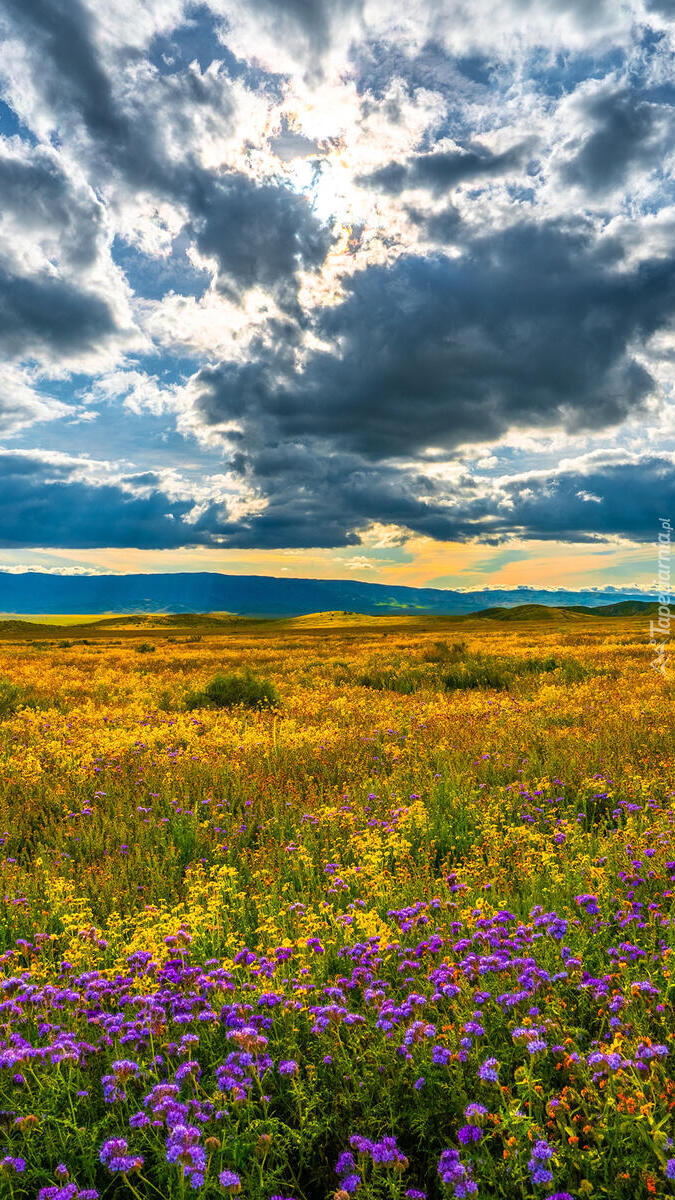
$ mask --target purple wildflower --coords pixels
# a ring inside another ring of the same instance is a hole
[[[478,1069],[478,1073],[481,1080],[485,1082],[491,1082],[498,1083],[498,1071],[499,1065],[496,1058],[490,1057],[481,1064]]]
[[[482,1129],[476,1125],[467,1124],[459,1129],[457,1135],[459,1142],[463,1145],[470,1145],[471,1143],[480,1141],[483,1135]]]
[[[458,1151],[454,1149],[447,1149],[442,1152],[439,1162],[438,1171],[443,1183],[453,1187],[456,1200],[462,1200],[466,1197],[477,1193],[477,1186],[470,1173],[470,1169],[461,1163]]]
[[[487,1108],[483,1105],[472,1101],[465,1110],[465,1118],[469,1124],[480,1125],[484,1124],[481,1118],[487,1116]]]
[[[432,1060],[435,1064],[442,1065],[446,1065],[451,1062],[452,1056],[450,1050],[442,1046],[435,1045],[432,1052]]]
[[[361,1179],[359,1175],[355,1174],[351,1174],[342,1179],[340,1185],[342,1189],[351,1195],[355,1193],[360,1185]]]
[[[99,1154],[100,1161],[106,1166],[111,1173],[119,1173],[126,1174],[135,1170],[139,1170],[144,1161],[142,1156],[129,1154],[127,1141],[122,1138],[113,1138],[104,1143]]]
[[[552,1158],[554,1151],[545,1140],[540,1140],[535,1143],[532,1149],[531,1157],[528,1163],[528,1169],[533,1184],[540,1185],[551,1183],[553,1179],[552,1173],[545,1164]]]
[[[219,1181],[222,1188],[232,1193],[240,1192],[241,1188],[241,1181],[239,1175],[233,1171],[226,1169],[219,1174]]]
[[[5,1156],[0,1162],[0,1169],[9,1173],[21,1174],[25,1170],[26,1164],[25,1160],[20,1157]]]
[[[199,1144],[200,1130],[193,1126],[178,1124],[172,1129],[167,1140],[166,1149],[166,1157],[168,1162],[183,1167],[183,1176],[189,1180],[193,1189],[203,1185],[206,1166],[206,1154],[204,1150]]]
[[[353,1154],[349,1151],[344,1151],[338,1158],[335,1170],[338,1176],[342,1175],[355,1169],[355,1162]]]

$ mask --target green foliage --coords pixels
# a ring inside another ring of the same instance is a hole
[[[249,669],[241,673],[233,672],[216,674],[203,690],[192,690],[185,694],[184,705],[188,711],[201,708],[226,708],[240,705],[251,708],[267,705],[275,705],[279,703],[279,695],[277,689],[269,679],[256,676]]]
[[[135,647],[136,652],[140,654],[149,653],[155,652],[156,647],[152,644],[148,642],[143,642]]]
[[[573,684],[582,682],[594,673],[576,659],[570,658],[562,662],[560,666],[560,673],[562,682],[566,684]]]
[[[467,645],[465,641],[455,642],[450,647],[446,641],[442,640],[437,640],[423,652],[423,661],[433,663],[444,663],[461,661],[467,655]]]
[[[554,655],[543,658],[490,658],[477,655],[449,668],[443,676],[443,685],[447,691],[477,688],[492,688],[498,690],[509,690],[518,678],[545,674],[554,671],[558,665]]]
[[[506,669],[498,663],[474,659],[451,667],[442,677],[442,683],[445,689],[449,691],[479,688],[493,688],[499,690],[508,690],[513,681],[513,672]]]
[[[407,695],[412,693],[429,683],[429,675],[418,669],[410,668],[400,670],[375,667],[360,674],[356,681],[358,685],[376,690],[388,690]]]
[[[507,658],[468,653],[466,643],[462,642],[450,646],[445,642],[438,642],[424,652],[422,660],[425,665],[418,666],[394,661],[385,665],[372,665],[355,679],[358,685],[376,690],[387,690],[407,695],[426,688],[436,691],[451,691],[478,688],[501,690],[509,690],[517,679],[537,676],[555,671],[559,661],[553,656],[539,657]]]
[[[30,708],[37,707],[37,699],[32,689],[20,686],[3,677],[0,681],[0,719],[9,717],[22,708]]]

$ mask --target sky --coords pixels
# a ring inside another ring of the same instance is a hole
[[[675,82],[675,0],[312,0],[0,0],[0,569],[72,572],[208,570],[455,587],[649,587],[655,578],[660,518],[675,518]]]

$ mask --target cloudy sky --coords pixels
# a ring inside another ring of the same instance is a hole
[[[675,192],[675,0],[291,0],[87,0],[0,0],[0,566],[78,570],[204,570],[357,578],[445,586],[648,585],[654,577],[659,516],[675,517]]]

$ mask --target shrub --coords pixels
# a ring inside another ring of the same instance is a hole
[[[37,702],[34,694],[31,689],[24,688],[11,682],[8,678],[2,678],[0,682],[0,719],[10,716],[22,708],[31,707],[36,707]]]
[[[571,658],[562,662],[561,667],[561,678],[564,684],[572,684],[581,682],[588,678],[591,673],[585,666],[576,659]]]
[[[239,673],[217,673],[202,691],[188,691],[184,700],[186,710],[206,707],[222,708],[240,705],[247,707],[258,707],[266,704],[273,705],[279,703],[279,696],[277,690],[270,680],[256,676],[249,670]]]
[[[507,691],[517,677],[541,674],[555,670],[558,661],[552,655],[545,658],[493,659],[477,655],[451,667],[443,676],[442,682],[446,690],[452,690],[476,688],[492,688]]]
[[[465,641],[455,642],[450,647],[446,641],[440,639],[426,649],[423,655],[423,661],[433,663],[457,662],[463,659],[467,653],[467,645]]]
[[[538,674],[554,671],[559,664],[554,655],[550,655],[545,658],[525,658],[517,660],[512,660],[511,667],[515,674]]]
[[[451,667],[442,677],[442,683],[446,690],[454,690],[478,688],[493,688],[499,690],[508,690],[513,678],[512,673],[497,664],[474,659]]]
[[[358,685],[376,690],[388,690],[407,695],[415,692],[424,686],[429,684],[429,677],[422,672],[412,668],[399,671],[393,668],[389,670],[375,668],[361,674],[357,680]]]
[[[449,691],[477,688],[492,688],[498,690],[508,690],[518,678],[537,675],[554,671],[559,664],[555,656],[539,657],[503,658],[476,653],[469,655],[465,641],[450,646],[445,642],[437,642],[423,654],[423,662],[430,664],[429,669],[405,665],[395,661],[385,666],[372,665],[355,679],[358,685],[376,690],[387,690],[405,694],[411,694],[424,688]],[[436,671],[431,664],[436,664]]]
[[[156,648],[153,644],[147,642],[143,642],[135,647],[136,653],[149,653],[154,652]]]

